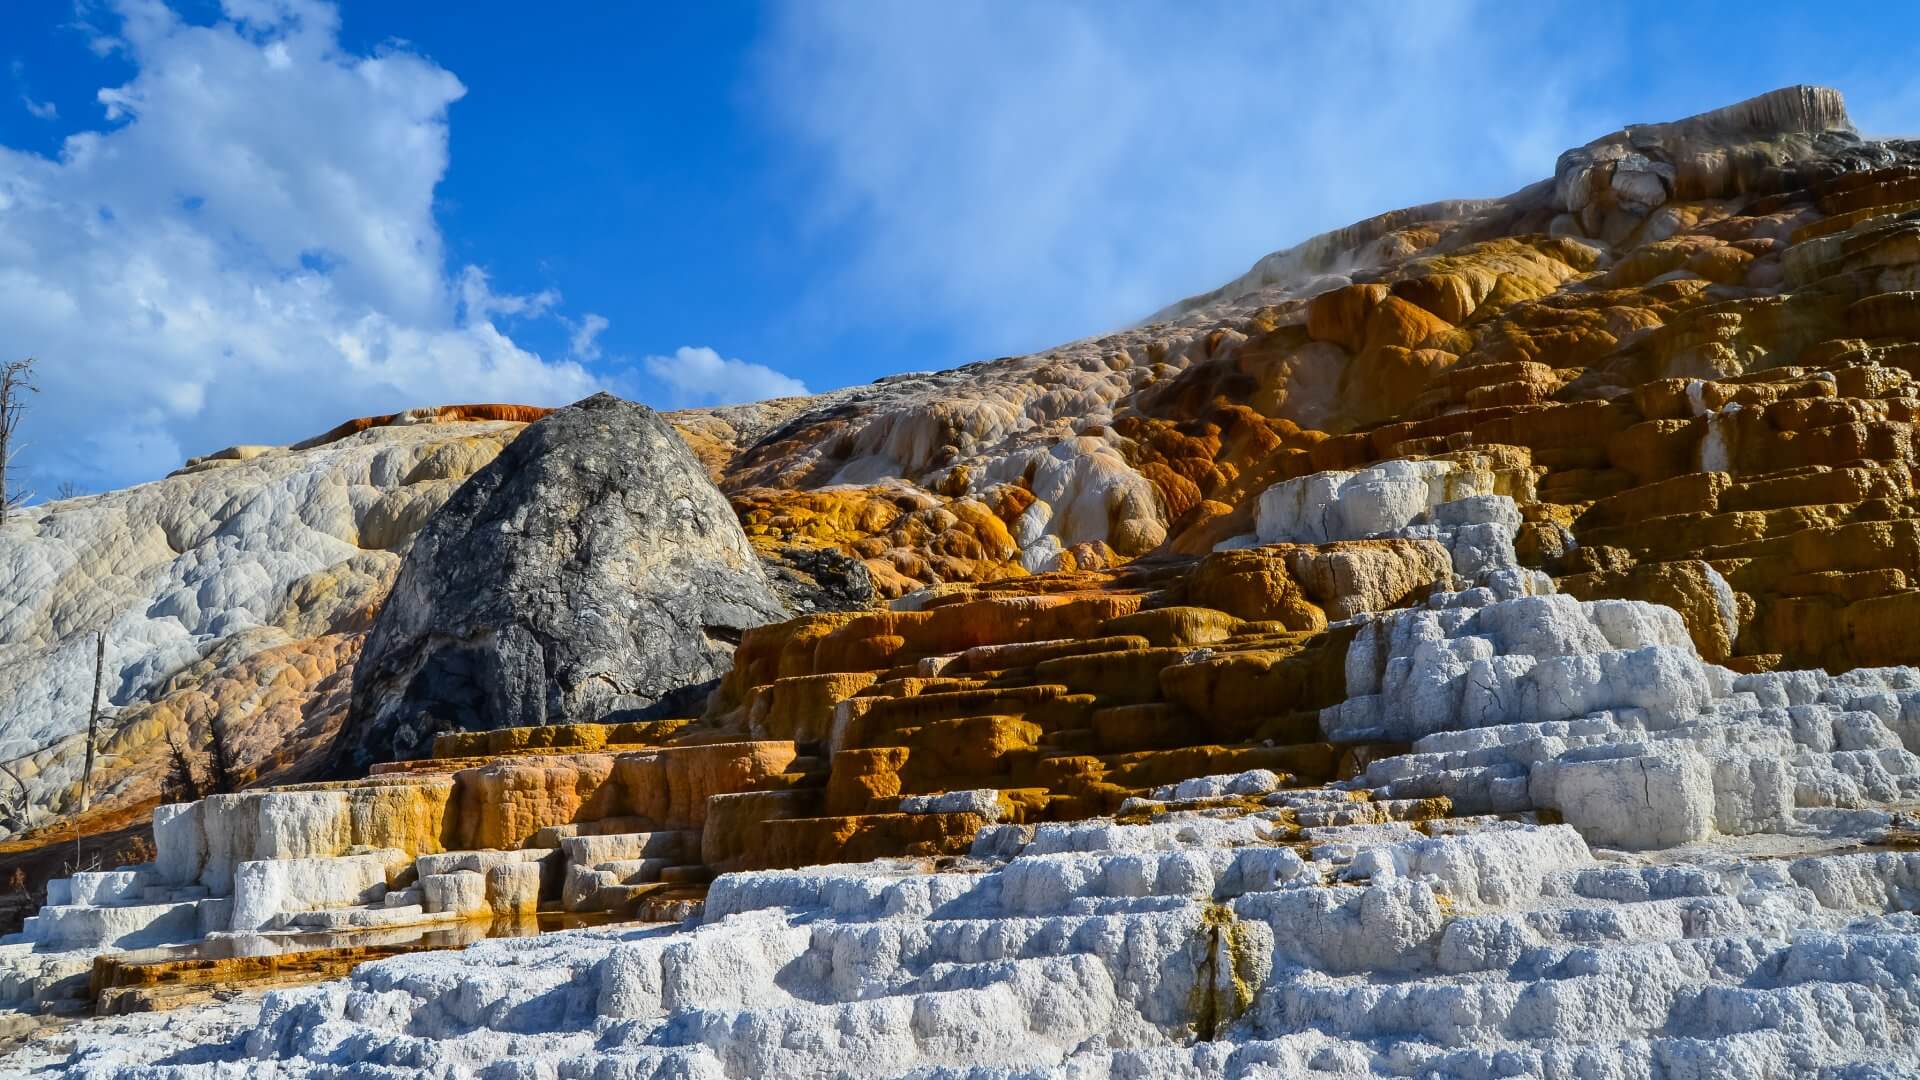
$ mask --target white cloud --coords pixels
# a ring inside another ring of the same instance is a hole
[[[807,395],[809,391],[802,382],[761,364],[721,357],[712,347],[682,347],[677,349],[672,357],[648,355],[643,362],[645,370],[667,389],[670,406],[678,408],[750,402],[780,397]]]
[[[1501,195],[1551,173],[1556,154],[1618,124],[1570,108],[1569,72],[1591,79],[1606,65],[1609,34],[1582,32],[1579,57],[1542,44],[1558,13],[1457,3],[1354,4],[1215,5],[806,3],[784,7],[763,44],[759,97],[811,176],[795,203],[815,210],[822,241],[853,248],[852,265],[813,296],[814,318],[884,329],[901,306],[949,329],[963,359],[1036,348],[1126,324],[1179,298],[1223,284],[1266,253],[1370,215],[1432,198]]]
[[[51,121],[58,118],[58,109],[55,103],[48,101],[38,101],[32,96],[27,85],[25,63],[16,57],[8,65],[11,78],[14,85],[18,90],[21,103],[31,116],[44,121]]]
[[[599,314],[587,313],[579,323],[571,325],[569,344],[569,354],[578,359],[591,361],[599,358],[602,353],[597,341],[599,335],[610,325],[609,320]]]
[[[553,317],[559,297],[495,294],[477,267],[449,271],[433,209],[434,191],[448,164],[448,109],[466,90],[452,74],[410,51],[386,47],[364,57],[341,50],[334,5],[313,0],[224,0],[224,22],[192,26],[159,0],[117,0],[98,47],[122,53],[137,69],[130,83],[98,92],[109,123],[68,137],[56,160],[0,146],[0,349],[39,358],[42,393],[23,427],[30,483],[47,492],[65,478],[94,489],[160,476],[189,455],[236,442],[287,441],[316,433],[349,416],[450,401],[501,400],[556,405],[588,395],[602,382],[573,360],[547,360],[515,343],[497,321]]]
[[[463,268],[459,276],[460,310],[467,319],[488,320],[497,315],[518,318],[536,318],[549,314],[561,299],[557,290],[549,289],[530,295],[497,294],[492,291],[487,274],[478,267],[470,265]]]

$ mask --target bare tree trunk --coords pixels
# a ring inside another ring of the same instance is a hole
[[[209,785],[212,794],[232,794],[239,789],[239,766],[231,745],[225,723],[217,714],[210,720],[209,729],[210,740]]]
[[[32,380],[33,359],[29,358],[0,365],[0,526],[5,523],[7,515],[14,505],[25,501],[27,495],[17,492],[10,492],[8,482],[11,471],[12,435],[24,410],[23,393],[38,391]]]
[[[13,408],[11,401],[11,385],[0,381],[0,525],[4,525],[11,506],[11,499],[8,489],[8,479],[10,472],[10,444],[13,425],[9,415]]]
[[[83,814],[89,809],[91,781],[95,759],[104,663],[105,631],[98,631],[96,645],[96,666],[89,720],[85,761],[81,794],[80,810]]]
[[[79,813],[74,820],[75,842],[74,868],[77,873],[82,868],[81,853],[82,833],[79,817],[84,815],[90,807],[91,779],[95,762],[101,691],[103,682],[105,631],[98,631],[96,637],[96,667],[87,733],[86,753],[81,787]]]

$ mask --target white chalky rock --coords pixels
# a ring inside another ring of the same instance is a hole
[[[271,928],[279,915],[319,909],[376,903],[383,899],[391,873],[411,862],[404,852],[390,850],[343,857],[248,861],[239,864],[234,873],[234,891],[231,925],[234,930],[258,930]]]
[[[1559,808],[1567,821],[1596,843],[1634,849],[1665,847],[1703,839],[1712,834],[1715,825],[1713,775],[1702,755],[1681,749],[1670,752],[1555,761],[1534,772],[1536,789],[1549,792],[1541,801]]]
[[[1330,737],[1407,739],[1458,728],[1572,719],[1601,710],[1631,707],[1647,710],[1654,725],[1668,727],[1707,708],[1719,680],[1699,659],[1677,615],[1669,609],[1632,601],[1579,601],[1566,595],[1525,596],[1475,607],[1449,607],[1401,612],[1367,622],[1350,648],[1347,664],[1348,700],[1322,713]]]
[[[1337,739],[1413,739],[1413,753],[1372,762],[1362,780],[1382,800],[1448,796],[1456,813],[1557,810],[1594,843],[1633,849],[1667,847],[1713,837],[1786,830],[1815,808],[1859,808],[1920,798],[1920,760],[1913,752],[1920,706],[1920,672],[1903,668],[1860,670],[1840,676],[1803,672],[1740,676],[1700,660],[1677,613],[1659,605],[1620,600],[1582,601],[1557,594],[1488,599],[1475,590],[1435,596],[1426,607],[1368,619],[1351,642],[1346,661],[1347,700],[1322,712],[1323,728]]]
[[[700,833],[691,831],[658,831],[660,832],[613,834],[567,837],[561,839],[560,846],[570,864],[582,866],[590,866],[617,860],[655,858],[681,861],[697,856],[700,843]]]
[[[102,906],[48,906],[29,919],[20,936],[26,941],[53,950],[95,950],[105,947],[123,948],[189,941],[204,934],[202,908],[210,901],[186,901],[169,903]]]
[[[164,804],[154,808],[153,829],[156,852],[156,871],[163,881],[181,883],[199,880],[206,856],[202,801],[180,804]]]
[[[997,822],[1003,812],[999,790],[988,788],[948,792],[934,795],[911,795],[902,797],[898,808],[902,813],[923,814],[970,813],[983,817],[989,822]]]
[[[1440,834],[1358,844],[1340,875],[1260,838],[1247,819],[1214,819],[1197,810],[1134,826],[1098,821],[1040,826],[1027,850],[985,871],[924,874],[905,862],[727,874],[715,882],[705,921],[692,930],[613,928],[476,944],[461,953],[421,953],[361,966],[347,982],[271,993],[256,1016],[185,1058],[168,1032],[191,1036],[190,1015],[175,1015],[137,1049],[75,1030],[82,1077],[174,1056],[151,1076],[213,1076],[219,1069],[324,1074],[351,1067],[483,1076],[1025,1076],[1283,1074],[1345,1069],[1391,1076],[1641,1075],[1658,1059],[1689,1074],[1792,1074],[1806,1060],[1842,1074],[1908,1074],[1920,1066],[1920,1046],[1898,1034],[1920,1023],[1920,1000],[1904,990],[1920,972],[1920,853],[1816,853],[1798,859],[1669,865],[1597,862],[1573,827],[1455,820]]]
[[[1509,905],[1537,898],[1548,875],[1589,864],[1592,858],[1582,835],[1565,825],[1533,829],[1495,830],[1404,841],[1365,850],[1351,861],[1347,875],[1380,880],[1397,876],[1424,881],[1463,905],[1476,907]]]
[[[1195,778],[1156,788],[1152,794],[1153,799],[1164,801],[1180,801],[1222,797],[1263,795],[1276,791],[1281,785],[1281,778],[1267,769],[1256,769],[1236,774],[1227,774]]]
[[[1902,1034],[1920,1024],[1920,1000],[1907,989],[1920,974],[1920,852],[1821,853],[1783,860],[1731,859],[1705,848],[1693,863],[1596,862],[1576,828],[1461,819],[1415,831],[1353,828],[1350,860],[1329,866],[1266,840],[1256,817],[1220,819],[1195,810],[1132,826],[1099,821],[1041,826],[1010,860],[965,872],[925,874],[906,861],[724,875],[714,883],[704,922],[691,930],[613,928],[481,942],[460,953],[419,953],[360,966],[348,981],[279,991],[210,1039],[187,1011],[167,1015],[133,1044],[95,1031],[108,1020],[72,1029],[71,1075],[195,1077],[251,1073],[518,1076],[1128,1076],[1297,1075],[1328,1071],[1394,1076],[1647,1075],[1658,1061],[1682,1075],[1794,1075],[1814,1061],[1831,1076],[1901,1076],[1920,1070],[1920,1047]],[[1311,792],[1285,792],[1277,813],[1335,801]]]
[[[969,853],[975,858],[994,860],[1006,860],[1018,855],[1034,837],[1035,829],[1030,825],[996,824],[983,827],[976,834]]]
[[[149,868],[129,868],[116,871],[76,873],[68,880],[66,902],[74,905],[99,906],[128,903],[141,899],[146,889],[157,883],[157,875]]]
[[[1490,470],[1469,469],[1449,460],[1393,460],[1355,472],[1322,472],[1276,484],[1260,495],[1255,530],[1261,543],[1293,542],[1315,543],[1364,538],[1404,529],[1440,504],[1469,497],[1494,495],[1495,478]]]
[[[485,871],[485,892],[486,902],[491,912],[499,914],[533,914],[538,910],[542,881],[541,869],[538,863],[532,862],[499,863]]]
[[[421,876],[468,871],[487,873],[501,865],[535,864],[558,856],[553,849],[533,848],[516,849],[438,852],[417,856],[415,866]]]
[[[1227,541],[1221,548],[1271,543],[1326,543],[1330,541],[1375,538],[1425,539],[1439,542],[1451,555],[1454,573],[1468,579],[1519,574],[1513,543],[1523,519],[1513,496],[1495,491],[1497,487],[1519,488],[1525,485],[1484,465],[1470,466],[1447,460],[1393,460],[1356,472],[1323,472],[1273,485],[1259,499],[1255,534]]]
[[[448,873],[422,875],[419,880],[423,908],[428,912],[470,915],[488,911],[485,874],[474,870],[456,870]]]
[[[171,888],[202,887],[212,896],[232,894],[236,867],[243,862],[297,859],[324,859],[375,850],[437,848],[439,837],[421,827],[420,800],[451,796],[451,778],[421,779],[405,785],[371,780],[350,787],[319,790],[261,790],[210,796],[195,803],[157,806],[154,814],[155,862],[151,870],[157,884]],[[542,858],[552,852],[530,851],[496,855],[507,859]]]

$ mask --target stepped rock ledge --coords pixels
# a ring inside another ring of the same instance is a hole
[[[1303,242],[1126,330],[1044,351],[806,397],[664,414],[602,395],[561,410],[450,405],[349,421],[294,447],[232,447],[140,488],[31,507],[0,526],[0,751],[30,802],[0,859],[71,850],[67,821],[127,850],[118,869],[40,875],[34,913],[0,947],[0,1071],[96,1077],[1217,1077],[1920,1077],[1920,143],[1860,135],[1835,90],[1797,86],[1677,122],[1631,126],[1568,151],[1521,192],[1400,209]],[[168,746],[203,747],[217,726],[236,746],[240,790],[164,801]],[[80,817],[76,768],[97,633],[106,634],[110,756]],[[28,1038],[60,1011],[96,1014]]]

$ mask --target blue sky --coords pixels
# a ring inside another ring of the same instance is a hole
[[[999,4],[589,5],[524,5],[287,0],[6,0],[0,27],[0,350],[39,356],[42,382],[21,464],[43,494],[65,480],[93,490],[161,476],[187,456],[242,442],[289,442],[358,414],[465,399],[562,403],[604,386],[666,408],[837,386],[1029,350],[1112,328],[1238,274],[1262,254],[1369,214],[1433,198],[1501,194],[1550,174],[1556,153],[1628,122],[1672,119],[1796,81],[1839,85],[1868,133],[1920,132],[1920,83],[1910,71],[1917,17],[1904,10],[1757,4],[1596,6]]]

